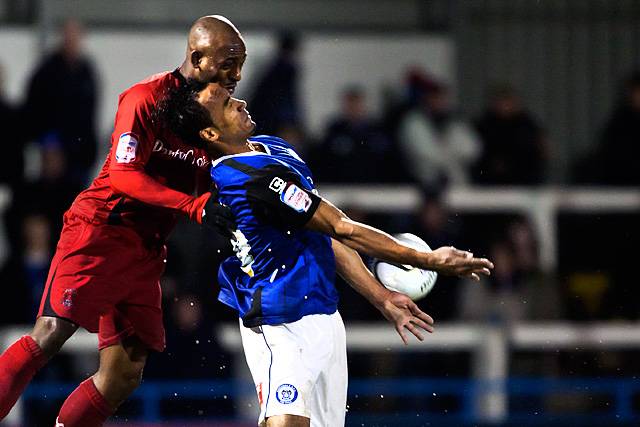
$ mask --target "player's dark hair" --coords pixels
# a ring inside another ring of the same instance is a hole
[[[193,79],[187,79],[178,86],[174,87],[167,91],[159,102],[156,110],[154,114],[154,121],[168,129],[187,143],[197,147],[202,147],[204,143],[199,134],[200,130],[213,126],[214,124],[206,108],[199,103],[196,98],[199,91],[203,89],[206,84],[201,83]]]

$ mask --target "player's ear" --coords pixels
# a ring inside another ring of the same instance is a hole
[[[191,63],[194,68],[199,68],[199,63],[202,57],[202,53],[196,50],[193,50],[190,55],[190,59]]]
[[[220,136],[220,132],[214,127],[211,126],[204,129],[201,129],[199,132],[200,137],[204,140],[208,142],[216,142],[219,140]]]

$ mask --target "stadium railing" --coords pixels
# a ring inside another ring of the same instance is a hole
[[[526,216],[534,228],[540,247],[540,257],[541,267],[548,272],[556,271],[558,250],[556,217],[558,212],[585,213],[616,213],[640,211],[640,191],[634,188],[601,187],[456,187],[444,193],[444,201],[456,213],[517,213]],[[340,185],[338,186],[322,186],[318,189],[322,195],[341,208],[359,208],[368,212],[389,213],[411,213],[418,207],[422,199],[420,190],[412,185]]]
[[[640,211],[640,191],[635,188],[605,187],[456,187],[444,193],[444,200],[453,211],[460,213],[517,213],[526,216],[534,228],[540,247],[540,257],[541,267],[548,272],[556,271],[558,250],[556,218],[558,212],[591,213],[620,213]],[[327,185],[319,188],[322,195],[340,207],[360,208],[373,213],[411,213],[421,204],[421,192],[417,187],[410,185]],[[11,201],[11,193],[6,186],[0,184],[0,214],[5,210]],[[0,222],[0,264],[8,254],[4,226]]]

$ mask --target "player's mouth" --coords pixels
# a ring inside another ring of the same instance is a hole
[[[233,94],[235,90],[236,86],[236,84],[229,84],[231,85],[226,85],[225,88],[230,94]]]

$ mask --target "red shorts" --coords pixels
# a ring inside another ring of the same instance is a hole
[[[135,335],[149,348],[158,351],[163,351],[165,347],[165,333],[162,319],[160,278],[164,270],[166,259],[166,250],[164,246],[154,248],[144,244],[143,239],[130,228],[124,226],[96,224],[90,223],[73,214],[67,213],[64,218],[64,225],[50,268],[38,315],[64,318],[86,329],[90,332],[99,334],[99,349],[113,345],[128,337]]]

